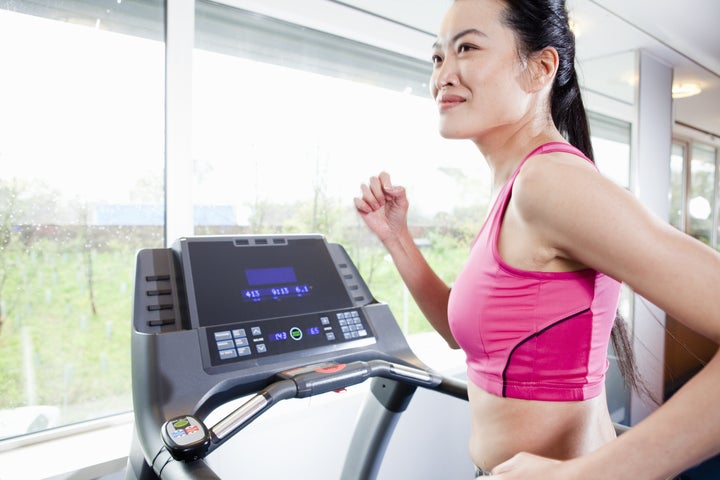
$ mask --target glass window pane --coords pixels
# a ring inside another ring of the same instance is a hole
[[[593,112],[588,112],[588,116],[595,159],[596,164],[601,173],[628,190],[630,186],[631,136],[631,124],[624,121]],[[629,325],[630,331],[632,327],[632,291],[624,284],[620,302],[619,309],[622,316]]]
[[[435,107],[426,89],[430,65],[355,42],[211,2],[196,3],[196,41],[193,62],[193,133],[195,233],[320,232],[347,248],[375,295],[392,306],[396,316],[411,332],[429,329],[401,282],[386,254],[355,213],[352,200],[359,192],[359,183],[385,169],[396,183],[407,187],[411,205],[410,226],[429,261],[449,283],[466,261],[469,244],[482,223],[490,196],[488,167],[472,143],[442,140],[437,131]],[[629,187],[630,145],[630,123],[595,114],[591,119],[599,168],[624,187]],[[287,54],[288,38],[292,39],[292,55]]]
[[[161,246],[163,231],[163,88],[164,84],[163,1],[88,2],[0,0],[0,6],[0,126],[0,361],[0,438],[130,410],[129,327],[135,252],[141,247]]]
[[[670,205],[670,211],[669,220],[672,225],[683,231],[685,230],[685,217],[684,213],[685,195],[685,164],[686,148],[684,144],[672,143],[672,150],[670,164],[671,171],[670,180],[670,191],[669,195]]]
[[[707,244],[711,246],[713,227],[713,213],[715,209],[716,159],[715,149],[710,146],[694,143],[691,150],[690,173],[690,183],[688,199],[688,206],[689,234]]]
[[[631,124],[627,122],[593,112],[588,112],[588,116],[595,159],[596,164],[601,173],[622,187],[630,190],[631,134]],[[606,386],[608,393],[608,406],[614,421],[624,423],[629,421],[629,408],[630,391],[623,382],[618,363],[618,357],[612,346],[612,342],[608,353],[610,364],[606,380]],[[627,324],[628,332],[632,336],[633,328],[633,292],[627,285],[623,285],[618,310],[619,314]]]
[[[588,112],[588,116],[596,165],[603,174],[625,188],[630,188],[630,167],[631,127],[630,123],[592,112]]]
[[[488,168],[472,143],[442,140],[437,131],[435,106],[428,93],[429,64],[347,40],[211,3],[198,2],[196,13],[197,42],[193,60],[193,133],[195,233],[320,232],[347,248],[376,297],[390,304],[397,318],[412,331],[431,329],[408,296],[386,252],[364,226],[353,206],[353,197],[359,195],[360,183],[386,169],[397,184],[406,186],[412,206],[410,222],[417,240],[433,265],[447,281],[452,281],[467,255],[469,245],[484,216],[489,196]],[[251,27],[263,32],[261,40],[239,28],[251,22],[266,21],[267,29],[257,25]],[[216,38],[219,31],[236,43]],[[288,38],[292,38],[292,55],[287,55]],[[257,49],[245,43],[258,41]]]
[[[714,214],[713,216],[715,221],[714,226],[715,231],[714,246],[715,250],[720,250],[720,172],[716,171],[715,197]],[[713,148],[716,158],[716,169],[720,162],[720,157],[718,157],[718,148]]]

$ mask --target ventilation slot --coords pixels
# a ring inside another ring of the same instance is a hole
[[[233,239],[233,245],[237,247],[254,246],[287,245],[287,238],[277,238],[269,237],[267,238],[239,238]]]
[[[148,312],[149,311],[173,310],[173,304],[161,304],[159,305],[149,305],[147,308]]]
[[[152,282],[161,281],[169,281],[170,279],[170,275],[150,275],[145,277],[146,281]]]
[[[169,289],[166,289],[162,290],[150,290],[146,292],[147,296],[160,296],[171,295],[173,292]]]
[[[168,319],[151,320],[147,322],[150,327],[161,327],[167,325],[174,324],[176,319],[172,318],[166,318]]]

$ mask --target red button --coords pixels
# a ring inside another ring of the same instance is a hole
[[[318,373],[334,373],[338,372],[342,370],[346,367],[346,364],[339,364],[335,365],[321,368],[314,370]]]

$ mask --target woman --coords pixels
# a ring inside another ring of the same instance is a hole
[[[473,140],[489,164],[493,177],[493,206],[471,250],[468,262],[451,289],[429,268],[406,228],[408,203],[403,187],[393,186],[387,173],[371,178],[354,204],[364,220],[389,251],[402,277],[427,319],[453,348],[463,347],[468,357],[468,385],[472,423],[470,453],[480,476],[491,473],[501,479],[665,479],[720,451],[720,364],[717,358],[650,417],[617,439],[607,409],[603,384],[606,350],[621,282],[715,342],[720,341],[720,255],[647,212],[633,196],[600,175],[588,157],[592,157],[587,123],[574,68],[574,43],[563,1],[456,0],[443,20],[432,57],[431,91],[439,110],[441,136]]]

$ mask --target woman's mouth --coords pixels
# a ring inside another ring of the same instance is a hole
[[[451,109],[466,101],[463,97],[456,95],[449,94],[445,94],[438,97],[436,101],[441,111]]]

